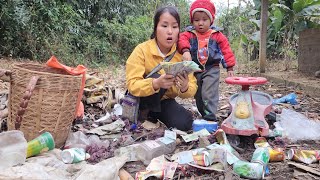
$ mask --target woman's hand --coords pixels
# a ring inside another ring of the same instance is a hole
[[[178,73],[175,79],[175,82],[176,86],[181,90],[179,91],[183,93],[186,92],[188,90],[189,86],[189,80],[188,75],[184,70],[182,73]]]
[[[159,77],[155,79],[153,79],[153,86],[154,90],[157,90],[161,88],[165,89],[169,89],[170,87],[174,85],[174,81],[175,79],[173,75],[165,74],[164,74]]]

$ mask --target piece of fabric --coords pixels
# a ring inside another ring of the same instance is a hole
[[[215,67],[206,71],[198,73],[195,74],[198,84],[198,90],[195,97],[198,110],[202,116],[204,120],[216,121],[217,119],[215,115],[216,114],[219,100],[219,85],[220,73],[220,69],[219,67]]]
[[[72,75],[81,75],[82,73],[82,81],[78,96],[77,101],[76,108],[75,117],[82,117],[84,114],[84,106],[82,102],[81,101],[85,84],[86,79],[85,75],[87,70],[85,66],[81,65],[79,65],[75,68],[74,68],[61,64],[55,56],[53,56],[47,61],[46,65],[50,67],[64,70],[68,73]]]
[[[157,48],[156,39],[151,39],[147,41],[138,45],[129,57],[126,63],[126,82],[128,90],[131,94],[137,97],[146,97],[154,94],[158,92],[154,90],[152,84],[153,78],[143,78],[152,71],[152,69],[158,65],[158,64],[164,60],[160,55]],[[189,98],[194,96],[197,89],[196,80],[193,74],[189,74],[189,87],[187,91],[182,94],[179,89],[175,86],[173,86],[166,91],[162,99],[174,98],[178,96],[182,98]],[[170,62],[181,62],[182,58],[181,54],[176,53]],[[176,50],[176,46],[174,45],[171,50],[166,56],[168,56]],[[166,74],[163,69],[157,73],[161,74]]]
[[[196,32],[193,26],[186,27],[186,31],[180,34],[178,45],[178,50],[180,53],[185,49],[189,49],[190,52],[192,57],[192,60],[198,64],[201,69],[206,70],[210,68],[211,68],[217,64],[221,63],[223,67],[227,69],[228,71],[233,69],[231,68],[236,64],[236,60],[234,55],[232,51],[227,38],[219,31],[213,30],[209,40],[208,47],[208,57],[207,61],[203,66],[200,62],[197,56],[198,50],[198,38],[196,34]]]
[[[161,101],[161,112],[156,112],[150,111],[148,116],[150,117],[149,121],[154,122],[158,121],[156,120],[158,119],[162,122],[169,128],[175,128],[179,130],[186,131],[190,130],[192,127],[193,120],[192,113],[187,110],[173,99],[166,99]]]
[[[190,8],[190,20],[191,24],[193,21],[193,17],[194,13],[198,11],[202,11],[206,13],[209,17],[211,21],[211,24],[213,24],[215,18],[215,14],[216,10],[214,4],[209,0],[197,0],[193,2]]]

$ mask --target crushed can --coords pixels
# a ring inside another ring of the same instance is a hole
[[[251,162],[255,163],[259,163],[263,165],[264,167],[268,164],[270,157],[269,151],[268,149],[270,148],[264,147],[260,147],[258,148],[254,151],[251,161]]]
[[[273,148],[275,149],[269,148],[270,160],[268,161],[272,162],[276,162],[283,161],[285,160],[285,154],[283,149],[281,148]]]
[[[193,155],[194,163],[201,166],[205,166],[206,167],[210,165],[210,163],[208,155],[204,153],[200,154]]]
[[[254,144],[255,148],[264,147],[270,147],[270,146],[265,137],[258,137],[255,142]]]
[[[243,161],[239,160],[233,164],[233,171],[241,177],[252,179],[263,179],[265,174],[264,166],[263,165],[259,163],[255,163]]]
[[[304,150],[290,149],[287,153],[288,159],[293,160],[300,162],[302,162],[308,164],[314,163],[318,161],[320,159],[319,154],[319,150]]]

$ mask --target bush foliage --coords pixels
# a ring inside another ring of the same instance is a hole
[[[152,31],[152,17],[157,7],[165,5],[175,5],[179,9],[185,9],[189,6],[186,0],[176,0],[172,1],[162,0],[141,0],[137,1],[115,0],[70,0],[66,1],[54,0],[50,1],[40,0],[0,0],[1,7],[0,16],[0,55],[5,56],[11,56],[15,58],[27,58],[32,60],[45,61],[52,55],[56,56],[63,62],[69,65],[84,64],[88,66],[114,64],[124,63],[126,59],[137,44],[148,39]],[[189,18],[185,15],[185,19]]]
[[[58,0],[47,1],[43,0],[0,0],[0,56],[11,56],[15,58],[27,58],[32,60],[45,61],[52,55],[56,56],[67,65],[83,64],[87,66],[98,66],[112,64],[123,64],[136,45],[148,39],[152,31],[153,24],[152,20],[155,10],[159,7],[165,5],[175,5],[179,11],[181,19],[181,31],[189,22],[189,10],[190,0],[73,0],[64,1]],[[298,32],[307,28],[320,28],[320,0],[270,0],[269,5],[267,52],[268,58],[274,58],[297,59]],[[257,60],[260,36],[260,0],[239,1],[239,6],[225,9],[216,4],[218,14],[214,24],[223,28],[238,59]]]

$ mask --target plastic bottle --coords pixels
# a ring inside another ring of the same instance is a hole
[[[166,138],[159,138],[155,140],[148,140],[141,143],[137,149],[137,155],[138,159],[142,161],[145,165],[148,165],[151,161],[153,158],[166,154],[171,153],[175,150],[176,146],[176,141],[172,139]]]
[[[66,149],[61,152],[61,158],[63,162],[67,164],[76,163],[83,161],[89,158],[89,154],[87,154],[83,148],[69,148],[71,149]]]
[[[9,131],[0,133],[0,171],[4,169],[8,168],[21,163],[24,163],[26,159],[27,143],[26,138],[25,140],[24,135],[21,131],[15,130],[11,130],[13,131]]]

